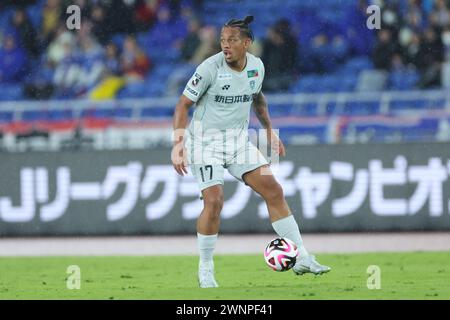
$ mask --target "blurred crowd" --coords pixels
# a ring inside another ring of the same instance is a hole
[[[144,79],[153,68],[151,47],[144,48],[137,42],[136,35],[152,31],[152,46],[166,46],[169,39],[181,47],[188,32],[188,26],[197,31],[192,10],[201,4],[201,1],[189,1],[189,7],[182,7],[181,1],[149,0],[77,0],[73,1],[61,0],[42,0],[42,10],[39,14],[38,25],[32,24],[28,7],[40,1],[21,1],[13,2],[14,11],[9,25],[0,32],[0,82],[13,83],[26,83],[29,97],[83,97],[95,91],[98,86],[106,83],[110,90],[117,89],[127,83]],[[77,30],[69,30],[66,24],[69,14],[65,11],[67,7],[74,4],[81,8],[81,28]],[[197,44],[189,40],[191,48],[183,44],[183,56],[198,60],[201,54],[197,52]],[[2,10],[12,7],[2,3]],[[113,41],[116,35],[120,35],[120,41]]]
[[[398,1],[377,1],[381,8],[382,29],[377,33],[377,40],[372,55],[373,61],[376,69],[392,71],[410,69],[417,70],[420,76],[418,88],[430,88],[442,86],[443,72],[448,72],[445,67],[446,63],[450,63],[450,0],[409,0],[405,3]]]
[[[196,66],[206,58],[220,51],[218,27],[202,23],[202,0],[20,0],[0,2],[0,13],[13,6],[14,10],[7,26],[0,29],[0,83],[24,83],[27,98],[61,98],[88,97],[102,99],[112,98],[124,87],[134,82],[145,81],[160,64],[163,56],[174,53],[178,62],[165,77],[167,81],[166,95],[175,95]],[[427,88],[441,85],[442,74],[445,62],[450,60],[450,0],[382,0],[372,1],[382,8],[382,29],[376,32],[366,29],[366,7],[373,2],[358,0],[335,26],[313,20],[310,13],[297,17],[299,24],[292,23],[292,19],[281,18],[268,28],[264,37],[257,38],[250,52],[262,57],[266,67],[265,91],[285,91],[302,75],[308,73],[331,73],[351,56],[367,55],[372,57],[375,68],[388,71],[415,68],[421,75],[419,87]],[[73,3],[81,8],[81,30],[70,31],[66,25],[67,14],[65,9]],[[307,30],[311,25],[319,30]],[[30,4],[35,10],[30,12]]]

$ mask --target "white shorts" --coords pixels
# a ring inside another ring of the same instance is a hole
[[[193,147],[193,144],[187,142],[186,146],[188,161],[193,175],[196,179],[201,191],[214,185],[224,184],[224,170],[227,169],[230,174],[240,181],[245,183],[242,178],[244,174],[269,163],[260,151],[249,141],[234,150],[224,150],[224,147],[217,144],[213,145],[199,146]]]

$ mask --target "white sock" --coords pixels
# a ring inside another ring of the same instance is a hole
[[[199,265],[207,267],[205,266],[213,267],[213,253],[218,236],[218,234],[210,235],[205,235],[198,233],[197,234],[198,246],[200,259],[199,261]]]
[[[280,237],[287,238],[291,240],[297,245],[299,252],[300,257],[309,255],[303,244],[303,241],[299,229],[298,225],[295,220],[292,214],[287,217],[283,218],[272,223],[272,225],[275,231]]]

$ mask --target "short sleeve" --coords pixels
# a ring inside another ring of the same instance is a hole
[[[206,92],[210,86],[212,82],[212,77],[211,72],[208,67],[207,63],[204,62],[198,66],[195,72],[189,80],[183,92],[183,94],[187,97],[192,101],[197,102]]]
[[[264,82],[265,72],[265,68],[263,63],[260,59],[261,65],[261,76],[259,85],[256,91],[256,94],[259,94],[261,92],[263,83]]]

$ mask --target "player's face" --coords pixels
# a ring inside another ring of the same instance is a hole
[[[250,43],[250,39],[246,38],[242,38],[242,37],[238,28],[228,27],[223,27],[221,34],[220,42],[221,44],[221,48],[223,52],[227,63],[233,63],[238,61],[244,58]]]

